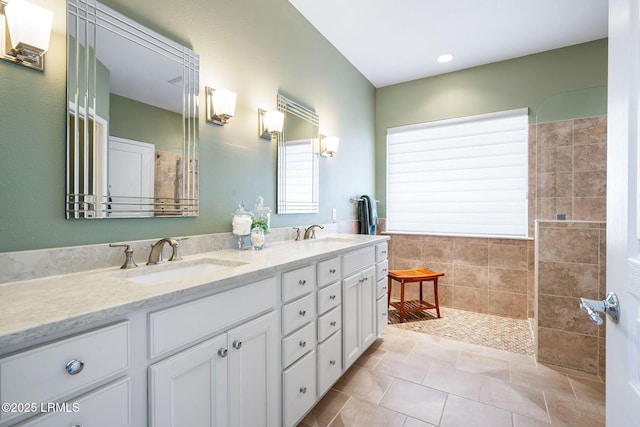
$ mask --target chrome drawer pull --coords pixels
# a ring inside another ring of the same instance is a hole
[[[302,279],[299,280],[299,285],[304,286],[306,284],[306,280]]]
[[[235,340],[232,345],[236,349],[240,349],[242,346],[242,341],[238,340]]]
[[[222,358],[223,358],[227,357],[228,351],[228,349],[226,348],[222,348],[218,350],[218,355]]]
[[[331,321],[330,324],[332,327],[335,327],[337,323],[335,322],[337,321]]]
[[[303,348],[306,347],[306,341],[300,341],[299,344],[299,346]]]
[[[331,366],[332,364],[332,366],[336,364],[336,361],[334,360],[329,360],[331,361],[329,362]]]
[[[306,394],[307,390],[307,387],[300,387],[300,393],[305,394]]]
[[[331,269],[328,271],[332,274],[336,273],[336,269]]]
[[[330,300],[335,300],[336,299],[336,295],[331,295],[330,298]]]
[[[83,371],[84,366],[84,362],[75,359],[68,362],[65,367],[66,371],[71,375],[76,375]]]
[[[305,316],[306,314],[306,310],[300,310],[299,313],[300,316]]]

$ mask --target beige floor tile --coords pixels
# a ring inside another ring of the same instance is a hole
[[[374,404],[378,404],[393,381],[393,377],[372,371],[358,366],[354,366],[347,371],[343,377],[334,385],[334,389],[353,396],[357,396]]]
[[[414,354],[404,354],[387,352],[376,366],[374,371],[380,373],[416,383],[421,383],[429,368],[430,364],[425,358]]]
[[[386,392],[379,405],[420,420],[434,424],[438,424],[445,402],[447,394],[443,392],[427,387],[398,379],[396,379]]]
[[[457,361],[455,367],[458,369],[472,373],[483,375],[506,381],[510,381],[510,362],[505,360],[486,356],[480,354],[461,352],[460,356]]]
[[[595,404],[591,402],[580,401],[565,394],[544,393],[547,401],[552,426],[553,425],[589,427],[601,427],[605,426],[605,417],[602,405]]]
[[[367,351],[359,358],[354,362],[355,365],[369,369],[373,370],[382,359],[387,352],[377,349],[379,348],[373,349],[371,348]]]
[[[536,366],[531,366],[528,364],[524,364],[517,362],[511,362],[511,381],[516,384],[537,388],[544,391],[567,394],[575,398],[573,390],[569,382],[567,375],[539,364]]]
[[[448,363],[454,365],[458,358],[460,353],[458,349],[442,346],[439,344],[434,344],[420,341],[415,344],[411,354],[421,355],[430,360],[435,360]]]
[[[598,381],[593,381],[583,378],[569,376],[569,380],[572,386],[578,400],[583,401],[591,402],[602,405],[605,405],[605,383]]]
[[[513,427],[549,427],[551,423],[547,422],[543,422],[536,419],[530,418],[523,415],[517,413],[513,413]]]
[[[398,353],[408,353],[412,350],[416,343],[414,339],[403,336],[387,334],[378,339],[379,343],[377,347],[378,350],[387,351]]]
[[[409,417],[407,417],[407,419],[404,424],[403,427],[432,427],[436,425],[428,423]]]
[[[406,416],[357,398],[353,396],[346,404],[335,419],[330,425],[330,427],[402,427],[405,420]]]
[[[305,427],[327,427],[337,415],[349,399],[350,395],[331,389],[325,395],[303,420],[302,423]]]
[[[548,423],[549,419],[544,396],[542,391],[535,389],[491,378],[486,378],[483,382],[481,387],[479,400],[486,404],[513,412],[521,414],[533,419]]]
[[[512,416],[510,412],[475,401],[449,394],[439,427],[443,427],[484,426],[490,427],[512,427]]]
[[[484,378],[482,375],[471,373],[457,369],[449,365],[443,365],[433,364],[422,382],[423,385],[457,395],[463,397],[475,400],[479,400],[481,386]]]

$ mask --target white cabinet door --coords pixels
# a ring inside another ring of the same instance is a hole
[[[279,384],[280,362],[277,312],[271,312],[228,332],[229,358],[229,392],[230,422],[227,426],[243,426],[248,427],[271,426],[279,426],[280,389]],[[185,426],[198,424],[182,424]]]
[[[375,268],[372,267],[362,272],[363,278],[361,285],[362,322],[362,337],[363,341],[362,345],[363,351],[371,345],[376,338],[377,318],[376,290],[377,292],[375,277]]]
[[[357,274],[343,280],[343,344],[344,370],[352,365],[361,353],[361,329],[360,324],[361,320],[361,306],[360,302],[361,286],[361,275]]]
[[[376,338],[376,310],[375,301],[376,286],[374,278],[375,267],[370,267],[362,272],[358,273],[343,280],[343,338],[344,369],[348,368]]]
[[[184,351],[149,367],[149,407],[150,425],[155,427],[214,426],[224,427],[229,425],[227,406],[227,366],[228,360],[227,335],[223,334]]]

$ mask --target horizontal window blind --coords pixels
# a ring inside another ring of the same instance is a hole
[[[391,128],[387,129],[387,232],[484,236],[527,237],[528,114],[528,110],[524,108],[515,110]]]

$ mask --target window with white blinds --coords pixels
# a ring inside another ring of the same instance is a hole
[[[387,211],[386,228],[388,232],[501,237],[527,237],[528,115],[528,110],[524,108],[515,110],[391,128],[387,129]]]

